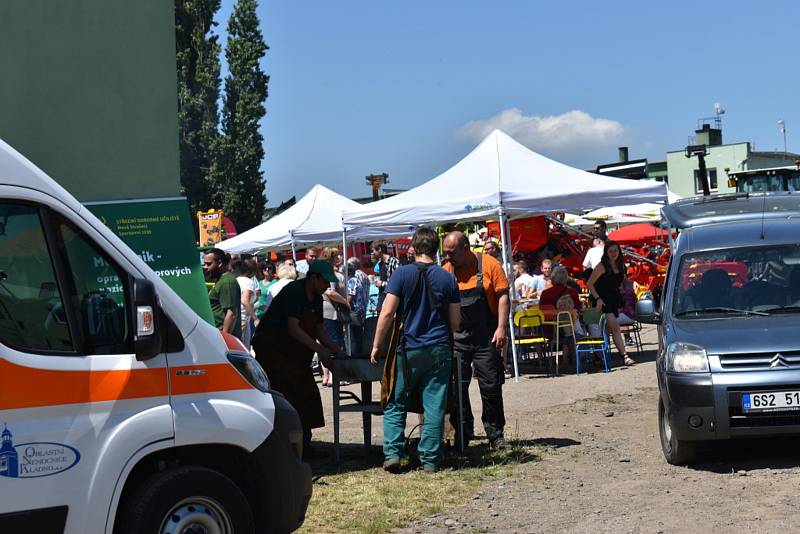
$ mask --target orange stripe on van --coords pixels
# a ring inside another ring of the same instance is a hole
[[[168,394],[166,368],[115,370],[78,371],[40,369],[23,366],[0,359],[0,410],[108,401],[149,397],[164,396]]]
[[[40,369],[23,366],[0,359],[0,410],[5,410],[120,400],[153,397],[164,397],[168,396],[167,377],[168,368],[79,371]],[[170,369],[172,394],[178,395],[254,389],[230,363],[178,367]]]
[[[173,395],[183,395],[187,394],[248,389],[253,389],[252,385],[244,379],[232,365],[227,363],[214,364],[180,367],[171,368],[171,390]]]
[[[249,352],[240,339],[224,331],[220,330],[220,334],[221,334],[225,342],[226,346],[228,350],[233,351]]]

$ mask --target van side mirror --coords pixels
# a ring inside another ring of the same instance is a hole
[[[148,360],[159,354],[162,350],[161,329],[159,325],[158,305],[154,286],[151,281],[139,278],[132,278],[132,305],[131,316],[134,327],[134,350],[137,360],[142,361]]]
[[[656,303],[651,299],[646,298],[636,302],[636,310],[637,320],[642,323],[651,324],[658,324],[660,321],[660,313],[658,312]]]

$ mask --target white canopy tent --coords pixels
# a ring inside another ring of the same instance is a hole
[[[608,223],[617,223],[621,224],[643,222],[656,222],[661,220],[661,209],[664,204],[654,203],[643,203],[630,205],[606,207],[594,210],[583,215],[583,219],[596,220],[603,220]],[[672,203],[681,198],[680,196],[668,190],[668,203]]]
[[[292,249],[314,243],[341,242],[343,234],[342,213],[343,209],[356,209],[361,205],[321,185],[315,185],[311,190],[291,207],[259,225],[217,245],[221,249],[231,253],[252,253],[264,250]],[[349,239],[372,239],[376,237],[404,236],[414,232],[414,226],[401,225],[387,228],[366,228],[348,233]]]
[[[420,186],[395,196],[353,209],[345,209],[342,214],[347,232],[370,227],[386,227],[405,224],[412,225],[499,218],[506,274],[510,272],[508,244],[510,240],[509,217],[521,216],[579,209],[592,209],[607,206],[667,201],[667,189],[665,184],[656,182],[643,182],[603,176],[576,169],[549,159],[527,148],[500,130],[494,130],[470,153],[448,170]],[[518,363],[512,327],[512,343],[515,378],[519,380]]]
[[[667,191],[665,183],[645,182],[603,176],[576,169],[549,159],[527,148],[499,130],[495,130],[464,158],[445,172],[416,188],[383,200],[343,211],[343,218],[349,234],[352,228],[430,223],[444,221],[482,220],[498,217],[500,212],[509,217],[578,209],[590,209],[608,206],[666,201]]]

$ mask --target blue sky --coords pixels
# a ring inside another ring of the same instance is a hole
[[[617,160],[617,146],[629,145],[631,158],[665,159],[666,151],[684,148],[699,118],[713,116],[716,101],[728,111],[723,118],[723,142],[753,141],[758,150],[784,149],[777,120],[786,120],[789,150],[800,151],[800,114],[797,107],[796,26],[800,16],[800,2],[617,2],[463,1],[261,0],[258,13],[269,50],[262,66],[271,77],[263,127],[266,155],[263,165],[269,207],[294,195],[301,196],[317,182],[348,196],[369,196],[363,177],[371,172],[388,172],[393,188],[411,188],[441,173],[470,151],[485,133],[498,126],[534,150],[581,169]],[[222,40],[234,0],[224,0],[217,19]]]

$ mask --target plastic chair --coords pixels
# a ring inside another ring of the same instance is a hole
[[[580,363],[582,355],[597,352],[602,354],[605,372],[609,372],[608,360],[610,348],[608,334],[606,330],[606,323],[605,314],[593,308],[583,311],[583,320],[589,329],[590,334],[593,325],[599,327],[600,333],[600,337],[590,337],[576,342],[576,374],[580,374]]]
[[[547,348],[548,338],[543,335],[543,329],[544,317],[541,311],[536,308],[529,308],[515,313],[513,320],[518,333],[515,342],[518,348],[524,348],[533,347],[535,351],[538,348],[541,355],[547,359]],[[526,330],[533,333],[526,334]]]
[[[641,337],[641,323],[637,321],[629,324],[620,324],[620,330],[622,335],[627,334],[631,336],[634,342],[634,346],[638,356],[643,350],[643,345]]]
[[[573,342],[577,342],[572,315],[569,311],[559,311],[556,315],[556,323],[555,327],[556,331],[555,338],[555,344],[554,348],[556,355],[556,369],[558,369],[559,363],[558,353],[561,349],[560,338],[562,328],[567,328],[571,331]],[[576,358],[577,360],[577,353]]]

